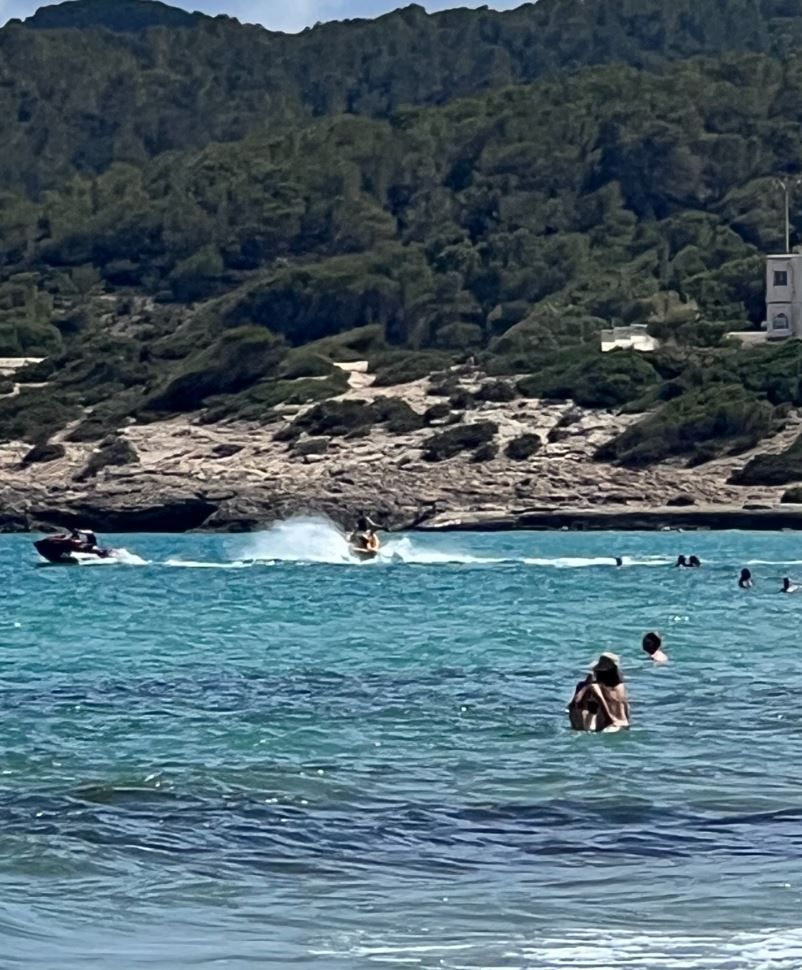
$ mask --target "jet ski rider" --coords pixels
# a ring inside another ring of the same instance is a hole
[[[91,530],[80,530],[73,527],[70,531],[70,538],[75,541],[81,543],[81,549],[77,551],[88,552],[95,552],[98,548],[98,543],[96,535]]]
[[[356,548],[368,551],[378,551],[379,547],[379,540],[376,530],[377,526],[366,515],[361,515],[357,522],[356,528],[349,538],[349,542]]]

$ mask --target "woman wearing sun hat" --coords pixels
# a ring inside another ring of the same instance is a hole
[[[630,726],[630,709],[628,696],[621,669],[619,657],[615,653],[604,652],[593,666],[590,675],[577,686],[575,693],[567,709],[572,727],[576,730],[599,732],[613,732]]]

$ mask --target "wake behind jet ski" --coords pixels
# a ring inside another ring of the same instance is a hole
[[[110,558],[115,550],[100,547],[93,531],[73,529],[70,532],[47,537],[34,543],[36,550],[44,559],[53,564],[79,564],[82,558],[93,557],[101,559]]]

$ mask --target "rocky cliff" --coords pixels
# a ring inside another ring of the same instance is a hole
[[[367,406],[387,399],[403,402],[427,423],[406,433],[373,426],[369,431],[291,434],[319,404],[283,405],[281,419],[269,427],[239,422],[210,426],[180,418],[127,428],[117,437],[98,444],[69,441],[69,430],[41,451],[21,442],[0,447],[0,471],[3,483],[0,529],[13,530],[83,524],[102,531],[252,530],[297,512],[321,512],[346,525],[363,509],[389,527],[447,528],[650,527],[731,524],[796,526],[802,513],[792,506],[779,507],[783,488],[748,488],[727,483],[754,455],[753,451],[690,469],[669,461],[648,469],[626,469],[592,460],[599,447],[626,429],[637,418],[609,411],[585,410],[570,403],[528,399],[481,402],[455,425],[453,407],[442,398],[442,375],[388,387],[375,387],[360,363],[348,365],[350,387],[333,402]],[[494,428],[491,439],[478,447],[473,439],[449,457],[432,454],[431,442],[453,429]],[[467,366],[450,372],[451,401],[462,392],[476,396],[489,379]],[[759,447],[758,453],[779,452],[799,434],[802,419],[794,414],[783,431]]]

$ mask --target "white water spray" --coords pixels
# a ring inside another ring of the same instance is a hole
[[[300,516],[276,523],[269,530],[249,536],[238,557],[245,560],[331,563],[335,564],[355,562],[350,553],[346,535],[328,518],[321,516]]]

